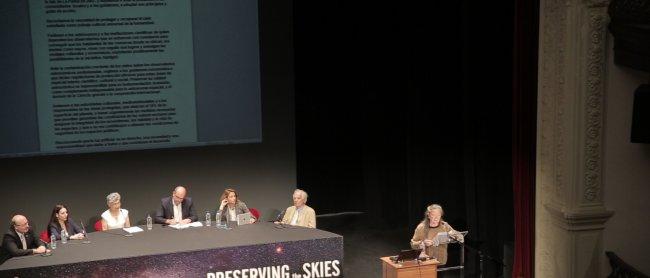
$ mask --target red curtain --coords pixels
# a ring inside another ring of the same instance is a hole
[[[539,0],[515,0],[515,13],[513,58],[513,140],[512,151],[513,167],[512,171],[513,175],[514,231],[515,238],[514,247],[514,261],[512,277],[534,277],[534,242],[535,220],[535,171],[536,149],[536,135],[537,73]]]

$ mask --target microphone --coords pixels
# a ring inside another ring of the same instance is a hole
[[[283,210],[281,211],[280,211],[278,215],[276,217],[275,221],[282,221],[284,215],[286,211],[287,210]]]
[[[124,219],[125,223],[123,224],[127,224],[126,223],[127,216],[124,215],[124,211],[121,207],[120,209],[120,213]],[[126,237],[131,237],[134,235],[132,234],[127,232],[128,233],[123,235]]]
[[[88,244],[86,243],[90,243],[90,241],[87,234],[83,221],[81,221],[82,231],[82,232],[84,239],[82,242],[82,243]]]
[[[282,219],[286,211],[287,210],[281,210],[277,216],[276,216],[275,220],[269,220],[269,222],[273,222],[274,223],[278,222],[279,223],[275,224],[275,228],[281,229],[285,228],[285,226],[283,222],[282,224]]]

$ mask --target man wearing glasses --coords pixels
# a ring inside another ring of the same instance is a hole
[[[190,197],[186,197],[187,191],[184,186],[178,186],[172,191],[172,196],[163,198],[161,200],[161,204],[156,213],[155,222],[161,224],[173,225],[176,224],[188,224],[197,221],[198,219],[193,206],[192,200]]]
[[[3,239],[2,247],[0,251],[0,262],[3,262],[12,257],[46,253],[50,252],[39,239],[35,235],[32,229],[30,229],[29,223],[26,217],[22,215],[15,215],[12,219],[9,230],[4,234]]]

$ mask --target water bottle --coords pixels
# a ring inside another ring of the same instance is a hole
[[[55,235],[51,235],[50,240],[50,248],[53,250],[57,248],[56,241],[56,237]]]
[[[216,216],[215,222],[215,226],[219,228],[220,226],[221,228],[221,212],[219,211],[217,211]]]
[[[153,225],[152,221],[152,217],[149,215],[148,214],[146,219],[147,223],[147,230],[152,230]]]
[[[206,226],[211,226],[211,215],[209,211],[206,211],[205,218],[206,216],[205,224],[206,222]]]
[[[66,231],[67,230],[62,230],[61,233],[61,242],[62,244],[66,244],[67,243],[68,235]]]

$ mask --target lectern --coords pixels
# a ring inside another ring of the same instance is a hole
[[[434,259],[430,259],[425,261],[419,262],[415,260],[409,261],[399,262],[395,262],[390,259],[390,257],[383,257],[379,259],[382,261],[382,277],[385,278],[420,278],[418,277],[437,278],[437,265],[440,263]]]

